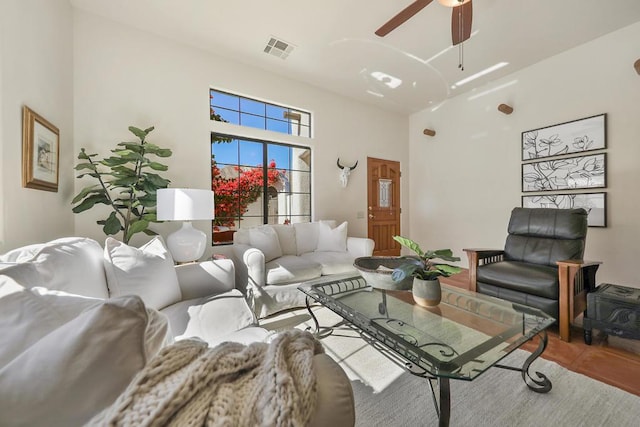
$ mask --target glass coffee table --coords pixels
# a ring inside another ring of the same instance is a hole
[[[530,364],[544,352],[547,342],[546,328],[556,320],[537,309],[513,303],[442,284],[442,301],[435,307],[425,308],[414,303],[411,292],[374,289],[359,275],[328,276],[301,284],[298,289],[306,294],[307,307],[315,324],[317,334],[322,330],[311,308],[311,303],[316,302],[338,314],[344,321],[358,329],[362,337],[381,351],[391,353],[395,359],[401,358],[406,369],[413,374],[427,379],[439,419],[439,426],[448,426],[450,417],[450,379],[472,381],[491,367],[520,371],[525,384],[534,392],[545,393],[551,390],[552,384],[545,375],[537,371],[534,378],[529,373]],[[521,367],[501,365],[499,361],[536,335],[540,337],[538,348],[529,356]],[[438,387],[438,394],[434,388],[434,381]]]

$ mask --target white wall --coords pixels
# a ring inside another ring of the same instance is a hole
[[[0,12],[0,50],[1,54],[0,85],[1,91],[0,116],[1,167],[0,176],[0,224],[0,254],[13,247],[73,234],[74,226],[69,204],[72,196],[73,186],[73,153],[74,149],[72,95],[73,85],[72,34],[72,10],[68,0],[2,0]],[[22,105],[28,106],[58,127],[60,131],[60,165],[59,188],[58,193],[22,188],[21,180],[22,162]]]
[[[640,125],[638,105],[640,98],[640,78],[632,67],[640,52],[635,41],[640,40],[640,22],[515,73],[474,92],[460,95],[450,100],[435,111],[425,110],[410,116],[410,185],[412,189],[410,227],[412,237],[432,249],[449,247],[467,263],[462,249],[468,247],[503,248],[510,211],[513,207],[520,206],[521,154],[520,138],[523,131],[607,112],[607,180],[608,228],[589,228],[585,259],[604,261],[598,273],[598,281],[640,286],[635,267],[639,254],[640,226],[638,219],[640,175]],[[514,106],[515,111],[509,117],[495,110],[501,102]],[[426,126],[438,131],[434,138],[425,137],[421,132]],[[501,87],[495,91],[472,100],[468,97]]]
[[[74,13],[74,107],[76,151],[84,147],[103,156],[118,142],[129,139],[127,128],[131,124],[142,128],[153,125],[157,128],[149,137],[150,141],[173,150],[174,154],[168,160],[169,170],[166,174],[174,186],[210,188],[210,132],[214,130],[261,138],[270,137],[281,141],[310,146],[312,150],[313,190],[313,211],[315,219],[328,218],[349,221],[349,235],[366,236],[366,219],[356,219],[357,211],[366,212],[366,157],[371,156],[400,161],[407,173],[408,153],[408,118],[369,107],[328,92],[216,56],[210,53],[122,25],[76,9]],[[313,115],[314,139],[309,139],[238,127],[230,124],[211,122],[208,116],[210,86],[310,111]],[[75,216],[76,234],[90,236],[101,241],[105,238],[95,221],[100,217],[93,210]],[[349,165],[359,159],[361,166],[351,174],[349,186],[345,189],[340,188],[336,163],[337,156]],[[177,228],[177,224],[163,224],[157,228],[163,235]],[[408,202],[408,183],[405,179],[403,201]],[[77,181],[76,192],[88,183]],[[195,225],[206,231],[206,221]],[[404,219],[404,229],[408,227],[408,213]]]

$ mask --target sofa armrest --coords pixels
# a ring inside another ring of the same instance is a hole
[[[224,293],[229,291],[235,288],[235,268],[232,260],[228,259],[208,261],[198,263],[179,265],[175,267],[182,295],[182,300],[197,298]]]
[[[375,244],[373,240],[368,238],[352,237],[347,237],[347,252],[356,258],[366,256],[371,256],[373,252]]]
[[[241,268],[246,269],[246,275],[247,281],[245,284],[248,290],[250,287],[255,286],[261,287],[265,286],[266,277],[265,276],[265,257],[262,251],[254,247],[244,244],[233,244],[234,255],[242,266]]]

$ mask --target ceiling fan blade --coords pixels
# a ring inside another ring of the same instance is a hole
[[[392,18],[377,30],[374,33],[380,37],[383,37],[398,27],[416,14],[431,3],[434,0],[417,0],[412,3]]]
[[[452,41],[454,46],[468,39],[471,35],[472,21],[472,0],[459,6],[454,7],[452,11],[452,23],[451,27],[452,31]]]

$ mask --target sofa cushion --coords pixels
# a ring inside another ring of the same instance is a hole
[[[249,229],[250,245],[262,251],[265,257],[265,261],[268,262],[283,255],[282,252],[276,231],[270,226],[262,226],[260,227],[254,227]]]
[[[102,299],[86,297],[39,287],[29,288],[22,287],[10,278],[0,276],[0,336],[7,337],[0,349],[0,367],[5,365],[46,335],[68,322],[74,319],[82,313],[103,303]],[[148,353],[154,353],[161,347],[172,342],[167,319],[162,313],[147,307],[148,325],[145,335],[144,345]]]
[[[266,280],[266,284],[272,285],[285,284],[295,282],[299,282],[316,278],[321,276],[322,272],[322,266],[316,262],[302,257],[286,255],[265,264]]]
[[[218,295],[181,301],[164,308],[161,312],[167,316],[173,333],[178,340],[192,337],[198,337],[209,343],[213,342],[220,337],[242,328],[257,325],[257,320],[240,291],[235,289]]]
[[[282,252],[282,255],[297,255],[297,250],[295,232],[295,228],[291,225],[272,225],[271,227],[276,231]]]
[[[336,220],[323,220],[316,222],[294,223],[297,251],[297,255],[301,255],[304,253],[315,251],[318,243],[319,227],[319,223],[326,223],[332,228],[336,227]]]
[[[109,237],[105,240],[104,263],[108,285],[111,296],[132,295],[139,295],[148,307],[159,309],[179,301],[182,297],[171,255],[165,247],[160,237],[154,237],[151,241],[139,248],[135,248]]]
[[[143,344],[149,319],[142,300],[136,296],[126,296],[100,302],[44,336],[0,369],[0,425],[49,426],[62,426],[81,425],[114,401],[153,354]]]
[[[317,251],[301,255],[301,257],[308,261],[320,264],[322,275],[340,274],[345,273],[358,272],[353,265],[355,258],[346,252],[321,252]]]
[[[100,298],[108,298],[108,292],[102,257],[102,247],[94,240],[81,237],[67,237],[40,244],[19,248],[0,256],[0,263],[6,264],[2,269],[1,274],[13,277],[17,282],[26,287],[39,286],[85,296]],[[5,263],[14,263],[12,266]]]
[[[339,252],[347,252],[347,240],[348,224],[346,221],[333,229],[327,222],[320,222],[318,225],[318,242],[316,251]]]

